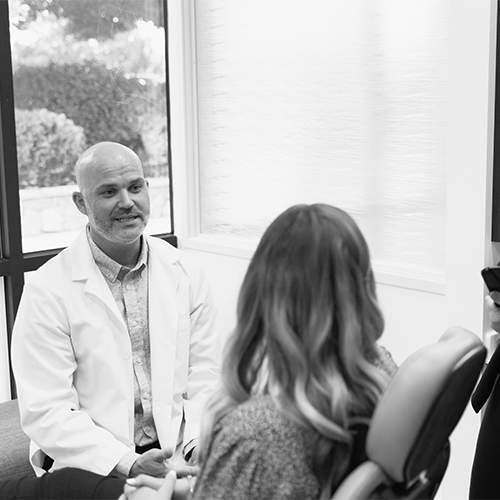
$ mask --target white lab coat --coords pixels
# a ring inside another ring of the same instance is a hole
[[[40,475],[45,452],[54,459],[53,470],[67,466],[74,466],[107,475],[127,452],[134,449],[134,392],[131,342],[126,326],[108,286],[94,261],[84,229],[71,246],[49,261],[27,279],[14,327],[12,342],[12,358],[23,428],[32,441],[30,457],[36,472]],[[185,415],[184,445],[199,436],[201,408],[219,377],[215,325],[215,312],[209,287],[199,264],[186,254],[154,236],[149,241],[149,305],[153,414],[161,447],[176,447],[182,420]]]

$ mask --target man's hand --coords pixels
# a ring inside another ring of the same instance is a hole
[[[152,476],[156,478],[164,478],[170,470],[174,470],[178,478],[189,476],[196,476],[199,471],[199,467],[195,466],[191,466],[184,463],[172,463],[167,460],[172,457],[173,453],[172,449],[168,448],[162,450],[156,449],[152,449],[139,456],[130,469],[129,477],[133,478],[141,474]]]
[[[485,301],[487,310],[489,317],[490,323],[490,327],[498,333],[500,333],[500,292],[494,291],[489,294],[491,295],[485,297]]]
[[[151,449],[139,456],[132,466],[129,475],[131,477],[135,477],[140,474],[144,474],[160,478],[164,478],[169,470],[167,459],[171,457],[173,453],[172,449],[168,448],[163,450],[155,449]]]

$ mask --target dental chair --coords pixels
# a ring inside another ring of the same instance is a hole
[[[447,330],[436,343],[422,348],[407,358],[401,365],[389,382],[376,407],[367,433],[365,449],[367,459],[347,476],[334,493],[332,500],[390,499],[433,498],[446,471],[449,457],[449,437],[465,410],[485,362],[486,348],[476,335],[460,327],[454,327]]]

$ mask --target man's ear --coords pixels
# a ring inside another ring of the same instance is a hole
[[[73,192],[72,195],[72,199],[74,203],[77,208],[82,214],[87,215],[87,212],[85,202],[83,196],[80,192]]]

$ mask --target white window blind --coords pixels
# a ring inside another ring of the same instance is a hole
[[[269,223],[291,204],[325,202],[344,208],[356,219],[368,240],[374,262],[392,269],[441,275],[444,270],[444,255],[447,92],[448,0],[195,0],[199,136],[201,233],[259,238]]]

